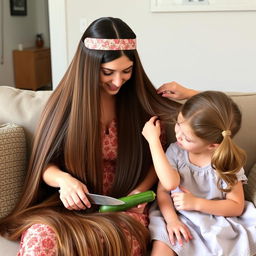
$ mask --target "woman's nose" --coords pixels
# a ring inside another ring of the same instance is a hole
[[[120,74],[116,74],[112,81],[112,82],[116,87],[120,87],[123,83],[123,80]]]

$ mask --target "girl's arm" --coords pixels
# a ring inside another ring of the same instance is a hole
[[[180,181],[180,177],[176,169],[173,168],[170,164],[166,156],[161,143],[160,138],[161,129],[160,128],[160,121],[156,119],[158,117],[154,116],[146,123],[143,129],[142,133],[143,135],[147,140],[149,144],[150,149],[155,170],[158,177],[163,187],[168,191],[170,191],[174,189],[179,185]]]
[[[86,207],[90,208],[92,206],[87,198],[86,193],[88,193],[88,190],[85,184],[70,175],[70,174],[60,170],[58,166],[51,164],[49,164],[45,170],[42,177],[46,184],[53,187],[59,187],[60,198],[65,207],[70,210],[77,210],[86,209]]]
[[[236,185],[234,185],[231,191],[226,194],[226,199],[220,200],[209,200],[202,198],[196,197],[186,189],[182,188],[183,192],[179,192],[172,195],[175,207],[178,210],[192,210],[201,212],[214,215],[229,217],[236,216],[240,216],[244,209],[244,195],[242,183],[240,180]]]
[[[183,223],[180,220],[176,213],[170,194],[167,190],[164,189],[164,188],[159,181],[157,192],[157,199],[159,207],[163,216],[165,220],[167,229],[171,243],[173,246],[175,243],[175,237],[180,245],[184,244],[183,243],[182,237],[184,238],[187,243],[191,238],[192,240],[192,236],[187,226]]]

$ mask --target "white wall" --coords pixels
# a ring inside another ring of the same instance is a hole
[[[51,53],[52,81],[52,87],[56,89],[56,87],[60,81],[66,70],[68,65],[67,50],[67,33],[66,23],[67,18],[66,15],[67,10],[66,5],[66,0],[48,0],[49,12],[50,34]]]
[[[106,1],[96,0],[92,1],[86,0],[65,0],[66,14],[65,24],[68,62],[70,61],[74,53],[81,35],[80,28],[80,18],[86,18],[89,24],[95,19],[102,16],[108,16],[119,17],[129,24],[138,36],[138,50],[147,73],[150,78],[157,87],[165,82],[174,80],[193,88],[201,90],[210,89],[232,91],[256,91],[256,12],[204,12],[182,13],[152,13],[150,10],[150,0],[110,0]],[[53,65],[57,65],[63,61],[60,59],[53,61]],[[54,26],[53,22],[49,26]]]
[[[50,45],[49,40],[49,31],[47,3],[47,0],[27,0],[27,16],[10,16],[10,0],[0,0],[2,4],[3,11],[4,17],[3,16],[4,26],[4,63],[0,65],[0,85],[4,85],[15,86],[13,70],[12,51],[18,48],[18,44],[22,44],[24,48],[25,47],[33,47],[35,44],[35,35],[42,32],[45,40],[45,45],[48,46]]]

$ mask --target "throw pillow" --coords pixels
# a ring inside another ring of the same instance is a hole
[[[15,124],[5,124],[0,126],[0,218],[5,217],[14,207],[18,200],[24,183],[26,164],[26,143],[25,136],[23,128]]]
[[[249,170],[248,180],[248,184],[246,184],[244,185],[245,195],[246,200],[253,202],[256,207],[256,162],[250,171]]]

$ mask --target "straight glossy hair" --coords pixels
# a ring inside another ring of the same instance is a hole
[[[145,255],[149,234],[147,229],[131,217],[121,213],[96,213],[96,209],[88,209],[82,212],[65,210],[60,200],[57,189],[46,186],[42,180],[42,175],[48,164],[55,163],[62,169],[81,181],[87,186],[89,191],[95,193],[102,193],[102,148],[100,118],[100,100],[99,75],[101,64],[108,62],[125,55],[133,62],[133,69],[131,78],[123,85],[116,97],[117,106],[118,152],[113,188],[110,194],[117,197],[125,196],[135,188],[146,176],[152,161],[148,145],[141,134],[144,123],[153,115],[158,115],[160,119],[167,123],[172,115],[176,112],[179,104],[163,98],[157,94],[155,89],[145,73],[136,50],[116,51],[91,50],[86,48],[83,42],[86,37],[115,39],[116,38],[135,38],[136,36],[126,23],[116,18],[106,17],[94,21],[85,32],[81,39],[74,57],[67,71],[57,88],[53,92],[44,109],[36,132],[23,194],[18,204],[12,213],[0,222],[0,233],[10,239],[15,240],[19,239],[22,233],[35,223],[43,223],[49,225],[56,234],[58,245],[58,255],[72,256],[91,255],[115,255],[130,256],[132,237],[138,241]],[[128,237],[124,230],[128,231]]]
[[[240,128],[242,119],[240,110],[233,100],[224,93],[217,91],[204,91],[192,97],[182,106],[181,111],[182,115],[188,122],[196,136],[210,143],[215,143],[219,144],[212,157],[212,165],[218,176],[218,181],[217,185],[219,189],[228,193],[237,182],[236,173],[245,165],[246,159],[245,151],[236,145],[232,138],[236,135]],[[226,189],[221,188],[221,180],[225,181],[227,185]],[[231,134],[223,136],[221,132],[230,130]]]

